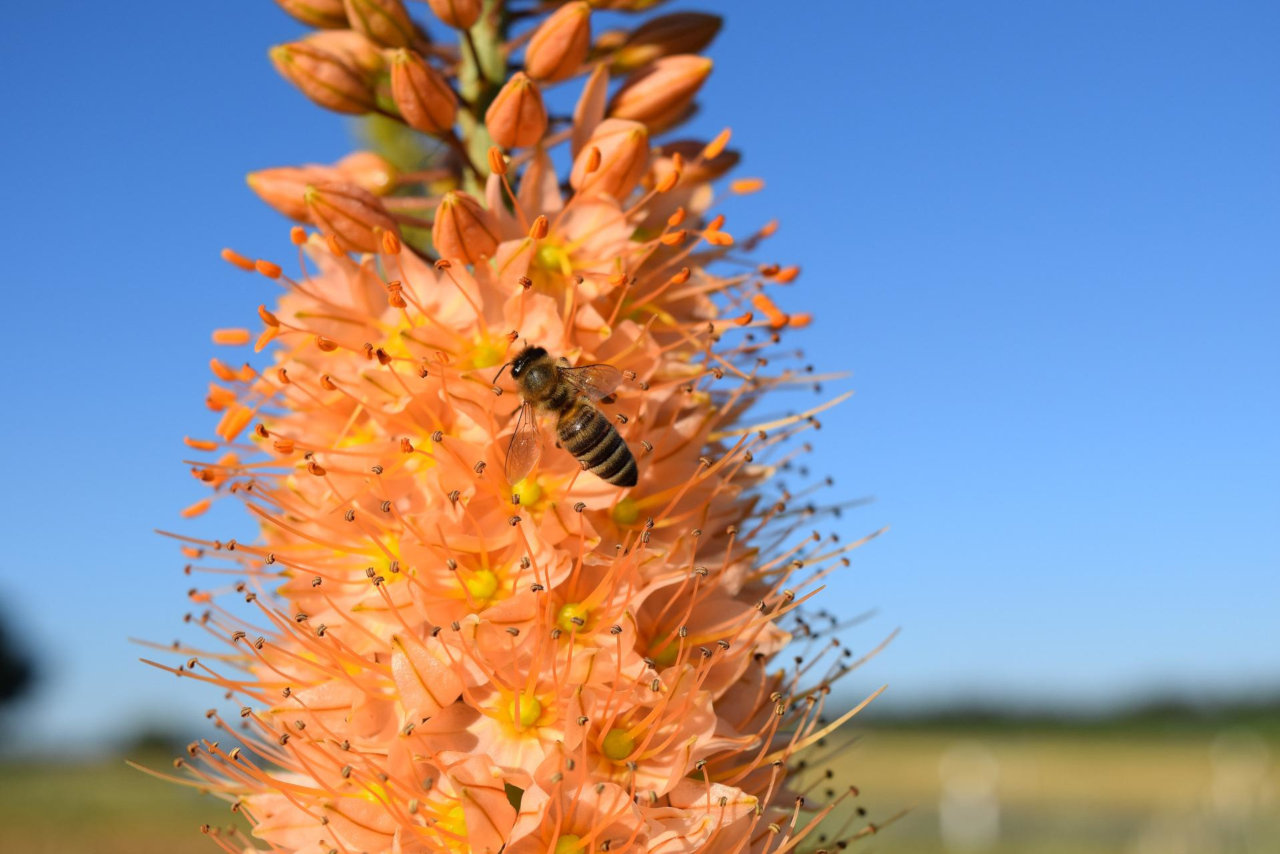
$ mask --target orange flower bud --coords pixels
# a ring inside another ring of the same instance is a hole
[[[385,231],[397,232],[398,228],[379,200],[366,190],[351,183],[332,181],[307,186],[304,191],[304,197],[313,221],[329,241],[345,251],[377,252],[381,246],[380,235]]]
[[[391,54],[391,95],[407,125],[419,131],[431,134],[440,134],[452,128],[457,110],[456,98],[444,76],[415,52],[407,49],[400,49]]]
[[[333,168],[345,179],[361,187],[378,196],[385,195],[393,189],[398,178],[398,169],[382,156],[370,151],[356,151],[344,157],[335,163]]]
[[[482,11],[482,0],[427,0],[428,5],[440,20],[446,24],[457,29],[468,29],[476,23]]]
[[[324,28],[346,28],[347,20],[343,0],[276,0],[277,4],[285,11],[298,20],[313,27]]]
[[[612,70],[621,73],[631,72],[659,58],[680,54],[695,54],[707,47],[719,31],[723,20],[720,16],[697,12],[682,12],[657,17],[644,24],[628,35],[625,41],[614,54],[611,61]]]
[[[360,33],[352,30],[325,30],[313,33],[302,39],[303,43],[327,52],[343,60],[345,65],[365,79],[366,83],[371,89],[375,88],[379,77],[386,70],[386,62],[378,45]]]
[[[271,48],[270,56],[279,73],[300,89],[302,93],[319,105],[340,113],[363,114],[374,110],[376,106],[374,91],[363,76],[341,57],[303,42],[296,42]]]
[[[281,167],[260,170],[247,174],[246,180],[251,189],[270,206],[291,219],[302,222],[310,222],[310,212],[303,197],[306,186],[329,177],[323,169]]]
[[[652,132],[674,125],[687,110],[698,90],[711,71],[712,60],[695,55],[678,55],[659,59],[629,78],[609,102],[608,113],[611,117],[644,122]]]
[[[373,152],[362,151],[350,154],[331,166],[308,165],[301,167],[280,167],[260,170],[247,174],[246,181],[262,200],[282,214],[300,222],[312,222],[311,213],[304,197],[307,186],[333,181],[350,182],[376,195],[384,195],[393,189],[397,176],[395,168],[386,160]]]
[[[401,0],[344,0],[349,26],[377,43],[387,47],[406,47],[418,40],[417,30]]]
[[[476,264],[482,259],[493,255],[499,243],[496,226],[491,215],[476,199],[464,192],[455,190],[445,194],[437,209],[432,230],[432,239],[436,250],[442,259],[456,259],[469,264]]]
[[[517,72],[505,84],[486,111],[485,122],[491,137],[499,145],[505,148],[511,148],[532,146],[541,139],[547,128],[547,116],[541,95],[536,85],[522,72]]]
[[[607,194],[621,200],[634,188],[647,171],[649,152],[648,133],[644,125],[637,122],[618,119],[607,119],[599,124],[585,147],[575,159],[570,176],[570,184],[579,193],[584,195]],[[595,169],[587,169],[592,160],[599,160]]]
[[[590,47],[590,6],[579,0],[564,5],[542,23],[529,42],[525,56],[526,71],[531,78],[550,82],[558,82],[574,76],[586,58]]]

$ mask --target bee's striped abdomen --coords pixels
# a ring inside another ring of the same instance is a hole
[[[587,470],[614,485],[628,487],[637,484],[638,472],[634,457],[623,439],[606,417],[587,402],[579,400],[558,419],[557,434],[562,446],[585,466]]]

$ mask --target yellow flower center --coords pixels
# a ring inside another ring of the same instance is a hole
[[[510,718],[518,729],[526,729],[535,725],[541,716],[543,707],[541,703],[535,697],[527,695],[518,695],[509,701],[507,711]]]
[[[615,762],[622,762],[630,756],[635,747],[635,742],[625,729],[615,728],[606,733],[602,746],[602,752],[605,757]]]
[[[536,504],[541,498],[543,494],[543,490],[537,480],[532,478],[525,478],[516,483],[513,487],[513,494],[517,496],[522,506],[531,506]]]
[[[462,804],[454,804],[438,816],[435,827],[441,831],[443,836],[463,839],[467,838],[466,816]]]
[[[472,369],[481,369],[501,364],[504,359],[506,348],[497,342],[482,340],[471,350],[469,361]]]
[[[565,834],[558,837],[553,850],[554,854],[575,854],[581,850],[581,837],[576,834]]]
[[[677,640],[673,639],[666,644],[660,649],[655,652],[651,653],[650,658],[659,666],[666,667],[675,663],[679,655],[679,644]]]
[[[560,608],[557,618],[557,626],[564,631],[569,633],[580,632],[585,628],[587,619],[591,613],[586,607],[579,603],[567,603]]]
[[[481,569],[466,575],[463,583],[470,597],[482,604],[486,603],[497,593],[499,586],[499,579],[493,571],[486,569]]]
[[[626,527],[635,523],[639,517],[640,509],[636,501],[630,498],[623,498],[614,507],[612,511],[612,517],[615,523],[621,527]]]
[[[562,245],[545,240],[540,243],[535,255],[534,264],[543,271],[565,275],[569,275],[572,271],[572,267],[567,249]]]

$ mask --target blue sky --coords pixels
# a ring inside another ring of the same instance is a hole
[[[905,707],[960,698],[1093,706],[1169,689],[1193,696],[1280,687],[1280,548],[1274,535],[1280,518],[1280,53],[1280,8],[1265,2],[898,3],[798,3],[785,15],[772,3],[671,3],[729,14],[693,131],[706,137],[729,124],[746,155],[741,174],[765,177],[766,192],[732,202],[729,223],[740,231],[773,216],[783,227],[760,257],[805,267],[783,308],[820,310],[802,345],[821,369],[849,369],[852,400],[824,418],[815,460],[836,477],[840,496],[876,499],[840,520],[845,538],[892,525],[834,584],[830,601],[880,612],[851,638],[863,650],[898,625],[903,635],[855,681],[855,689],[890,683],[886,702]],[[287,261],[287,223],[257,202],[241,180],[254,167],[336,159],[353,145],[344,121],[310,106],[271,70],[264,50],[300,30],[267,0],[236,4],[86,3],[52,0],[15,6],[0,34],[0,94],[7,109],[0,218],[9,345],[0,350],[7,402],[1,423],[0,611],[38,656],[46,678],[18,723],[43,744],[73,747],[151,721],[196,725],[211,696],[140,666],[126,636],[173,639],[186,606],[180,556],[151,529],[181,525],[176,511],[203,494],[181,464],[183,434],[209,434],[214,420],[202,405],[212,327],[252,324],[256,304],[275,298],[266,280],[237,274],[216,258],[221,246]],[[252,524],[232,513],[204,523],[213,533],[244,536]]]

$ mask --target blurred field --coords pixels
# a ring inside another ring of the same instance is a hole
[[[927,729],[864,731],[846,761],[850,779],[859,785],[866,818],[848,815],[853,822],[878,821],[905,807],[912,810],[892,826],[859,842],[856,851],[906,854],[961,852],[1060,854],[1238,854],[1280,852],[1280,739],[1248,728],[1169,735],[1132,733],[959,731]],[[33,854],[167,854],[217,851],[197,830],[201,823],[227,824],[233,819],[224,804],[149,778],[114,760],[82,764],[8,764],[0,767],[0,851]],[[149,756],[151,767],[167,768],[167,757]]]
[[[1253,730],[1236,729],[1193,735],[1155,735],[1126,732],[954,732],[925,730],[867,732],[853,749],[849,765],[869,821],[881,820],[905,806],[912,810],[888,828],[860,843],[863,853],[934,854],[938,852],[1069,854],[1228,854],[1280,852],[1280,743]]]

